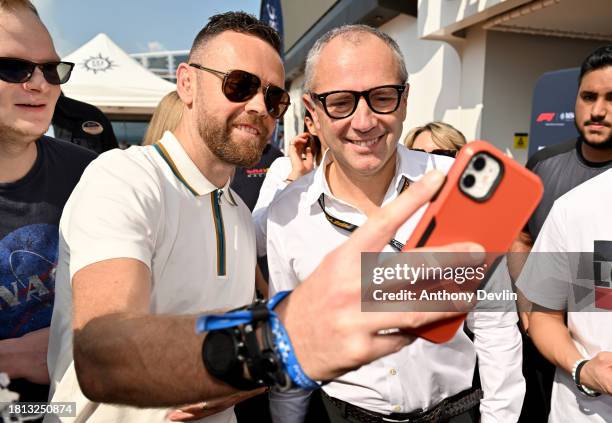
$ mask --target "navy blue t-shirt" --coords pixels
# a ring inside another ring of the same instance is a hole
[[[59,221],[64,206],[85,168],[97,156],[93,152],[70,143],[44,136],[36,142],[37,157],[33,166],[25,176],[16,182],[0,184],[0,340],[20,337],[30,332],[50,326],[55,285],[55,271],[58,253]]]

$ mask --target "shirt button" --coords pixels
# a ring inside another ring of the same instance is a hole
[[[395,376],[397,374],[397,370],[395,368],[391,368],[389,371],[390,375]]]
[[[393,407],[393,411],[396,412],[401,412],[401,410],[402,410],[400,405],[396,405]]]

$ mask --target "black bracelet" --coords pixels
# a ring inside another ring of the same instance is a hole
[[[580,375],[581,371],[584,366],[589,360],[584,360],[578,364],[576,368],[575,375],[575,382],[578,390],[585,395],[591,397],[597,397],[601,395],[601,393],[586,387],[581,384]]]

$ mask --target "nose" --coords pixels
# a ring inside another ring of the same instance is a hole
[[[601,120],[605,118],[608,111],[607,108],[609,103],[604,96],[598,96],[597,100],[593,104],[591,108],[591,112],[592,120]]]
[[[50,86],[44,77],[42,70],[37,66],[35,66],[34,70],[32,75],[28,81],[24,82],[24,89],[31,91],[42,91]]]
[[[377,123],[377,119],[374,112],[370,108],[367,103],[364,97],[360,97],[358,101],[357,107],[352,117],[351,123],[351,127],[355,130],[364,133],[369,131],[375,127]]]
[[[258,90],[257,94],[249,100],[247,102],[245,106],[245,111],[250,114],[255,114],[259,115],[263,117],[269,116],[267,110],[264,97],[263,90]]]

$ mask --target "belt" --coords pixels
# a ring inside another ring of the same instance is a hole
[[[398,423],[402,422],[409,423],[437,423],[461,414],[469,410],[478,405],[483,397],[483,392],[479,389],[471,388],[450,397],[446,398],[435,405],[426,410],[418,409],[408,413],[398,413],[384,414],[368,410],[330,396],[321,390],[322,397],[341,411],[342,415],[346,418],[350,418],[361,423],[379,423],[394,422]]]

